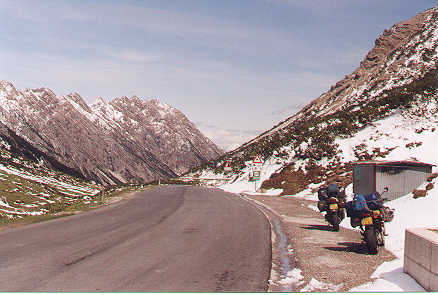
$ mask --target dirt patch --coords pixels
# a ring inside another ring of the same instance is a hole
[[[290,197],[246,196],[251,199],[261,203],[272,210],[265,209],[280,217],[282,228],[288,239],[290,252],[294,254],[290,256],[292,266],[301,270],[302,279],[296,282],[294,288],[296,292],[300,290],[311,291],[339,291],[343,292],[372,280],[371,275],[381,263],[392,260],[395,258],[390,252],[380,248],[378,255],[369,255],[366,245],[362,240],[359,232],[343,228],[338,232],[333,232],[324,219],[323,215],[309,208],[309,204],[315,206],[316,202]],[[284,291],[284,287],[281,283],[281,269],[279,268],[280,262],[277,256],[279,251],[273,251],[273,272],[275,276],[271,282],[269,291],[276,292]],[[329,286],[336,286],[331,290]],[[308,289],[310,285],[314,287]]]
[[[132,192],[126,192],[122,193],[119,195],[112,197],[109,198],[104,201],[104,205],[108,205],[119,202],[125,200],[126,200],[134,196],[139,191],[136,191]]]

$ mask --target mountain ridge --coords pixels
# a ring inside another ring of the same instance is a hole
[[[47,88],[27,89],[20,92],[9,81],[0,81],[0,122],[37,149],[45,154],[52,155],[59,163],[78,171],[86,179],[93,180],[106,185],[110,185],[131,182],[146,182],[174,177],[190,168],[219,156],[222,152],[209,139],[205,138],[181,112],[156,100],[146,101],[134,96],[130,98],[122,97],[107,103],[101,98],[97,100],[96,104],[88,105],[79,94],[74,92],[63,96],[56,96],[54,92]],[[171,133],[173,127],[179,132]]]

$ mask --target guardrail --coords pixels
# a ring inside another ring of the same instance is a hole
[[[404,272],[409,274],[411,276],[425,289],[430,292],[434,292],[438,291],[438,232],[423,228],[406,229],[405,236],[404,267]]]
[[[179,177],[181,178],[176,178],[178,179],[190,181],[193,181],[208,180],[206,181],[210,180],[227,181],[229,181],[233,179],[234,178],[200,178],[184,177]]]

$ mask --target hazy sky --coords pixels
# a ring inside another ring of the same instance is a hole
[[[290,116],[355,69],[383,30],[424,10],[437,5],[437,1],[415,0],[226,0],[86,1],[0,0],[0,79],[12,82],[18,89],[48,87],[60,96],[77,91],[89,104],[99,96],[108,101],[116,97],[136,95],[145,99],[156,98],[180,109],[207,135],[214,139],[221,146],[234,147]]]

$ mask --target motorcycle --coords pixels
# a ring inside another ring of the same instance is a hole
[[[345,204],[345,193],[342,189],[340,192],[336,185],[331,184],[327,187],[323,187],[318,190],[318,209],[322,212],[326,211],[325,218],[330,225],[332,225],[334,231],[339,231],[339,225],[341,221],[345,218],[345,210],[344,212]]]
[[[367,245],[370,254],[378,254],[378,247],[381,247],[385,245],[385,228],[384,221],[391,221],[394,213],[394,209],[390,209],[383,206],[383,201],[386,200],[380,197],[389,190],[386,186],[383,192],[378,199],[366,201],[369,210],[362,211],[359,216],[349,213],[349,209],[347,209],[347,215],[351,215],[351,225],[354,227],[359,226],[361,234],[364,240]],[[382,213],[385,209],[387,213],[385,217]]]
[[[328,223],[332,225],[334,231],[339,231],[339,225],[341,222],[345,217],[344,209],[345,207],[345,202],[341,201],[334,197],[330,197],[328,200],[326,208],[327,214],[326,212],[325,218],[328,222]]]

